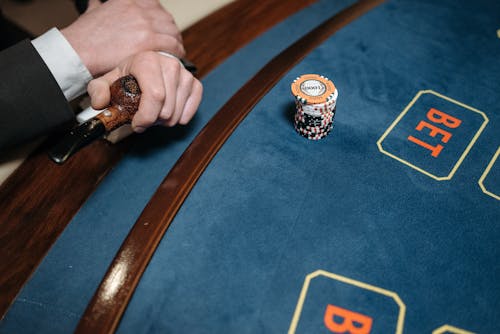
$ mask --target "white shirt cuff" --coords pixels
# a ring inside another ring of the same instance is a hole
[[[31,41],[33,45],[53,75],[68,101],[70,101],[84,93],[88,83],[92,78],[90,73],[76,52],[57,28],[53,28],[44,34]]]

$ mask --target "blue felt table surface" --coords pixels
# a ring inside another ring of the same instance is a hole
[[[291,330],[301,333],[329,333],[322,322],[325,305],[332,304],[372,317],[374,333],[395,333],[402,329],[404,333],[431,333],[445,324],[476,333],[500,333],[499,249],[500,200],[482,190],[478,182],[483,174],[488,191],[499,193],[500,160],[484,174],[500,145],[500,40],[496,33],[500,26],[500,1],[421,1],[399,0],[385,3],[339,31],[292,69],[256,106],[214,158],[186,200],[160,244],[137,289],[117,331],[121,333],[283,333]],[[172,139],[158,129],[140,139],[135,150],[118,166],[76,216],[0,325],[0,332],[65,332],[73,328],[119,245],[192,133],[188,130]],[[334,131],[322,141],[308,141],[293,132],[294,105],[289,83],[303,73],[320,73],[332,79],[339,91]],[[406,140],[408,135],[423,135],[413,128],[432,106],[461,118],[461,127],[447,130],[454,134],[444,146],[441,157],[428,158],[429,151]],[[217,109],[244,81],[234,77],[241,54],[227,62],[206,79],[205,100],[193,129],[207,121],[206,109]],[[325,18],[348,3],[321,2],[300,14],[299,21]],[[257,49],[263,52],[293,25],[289,21],[246,51],[248,60]],[[304,291],[306,276],[319,270],[324,273],[311,280]],[[223,90],[227,82],[235,82],[234,91]],[[263,64],[254,59],[251,72]]]

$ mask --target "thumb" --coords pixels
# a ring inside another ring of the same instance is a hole
[[[98,110],[107,107],[110,103],[111,98],[110,87],[114,81],[116,81],[120,76],[120,72],[118,68],[115,69],[100,77],[89,82],[87,87],[87,91],[91,99],[91,104],[93,108]]]

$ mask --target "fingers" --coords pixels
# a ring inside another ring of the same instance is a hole
[[[192,91],[192,84],[194,80],[195,80],[193,76],[188,73],[183,72],[187,71],[183,69],[180,76],[174,108],[170,118],[166,120],[163,124],[167,126],[173,126],[178,123],[184,111],[184,107]]]
[[[152,27],[156,32],[157,34],[165,36],[169,36],[173,37],[176,41],[178,43],[182,44],[183,42],[182,36],[180,32],[177,28],[174,23],[166,25],[162,20],[154,19],[152,19],[151,22]],[[168,41],[168,43],[173,43],[169,41]]]
[[[145,13],[151,25],[151,27],[156,33],[165,35],[169,35],[175,38],[178,42],[182,44],[182,37],[180,32],[171,13],[166,10],[159,2],[158,0],[137,0],[137,5],[138,5],[146,9]]]
[[[130,73],[135,76],[141,89],[141,98],[139,108],[132,121],[132,127],[135,132],[142,132],[147,128],[151,126],[156,122],[163,107],[167,96],[166,88],[162,73],[163,69],[159,60],[159,55],[152,52],[146,52],[134,58],[130,68]]]
[[[179,83],[176,91],[175,100],[175,105],[169,118],[160,117],[158,124],[171,127],[177,124],[185,125],[190,121],[196,112],[201,101],[203,89],[201,84],[197,79],[193,77],[191,73],[182,68],[180,72]]]
[[[159,4],[156,7],[149,11],[149,18],[148,22],[151,24],[151,28],[156,32],[156,37],[154,40],[154,51],[162,51],[174,54],[179,57],[183,57],[185,54],[183,43],[182,35],[175,22],[174,17]]]
[[[145,94],[148,90],[153,89],[152,85],[143,86],[142,81],[138,79],[139,84],[143,93],[139,109],[132,122],[133,128],[136,132],[141,132],[146,128],[156,124],[167,126],[174,126],[177,124],[187,124],[195,114],[201,101],[203,89],[201,83],[175,59],[157,54],[154,54],[161,70],[155,73],[162,78],[163,84],[159,90],[156,94]],[[136,66],[137,76],[142,75],[145,80],[145,68],[142,66]]]
[[[87,11],[74,22],[60,31],[76,51],[92,75],[97,76],[109,72],[127,58],[142,52],[151,51],[162,51],[172,53],[179,57],[183,57],[185,53],[182,43],[182,37],[173,17],[157,0],[109,0],[101,4],[100,0],[89,0]]]
[[[149,21],[151,24],[153,29],[158,33],[170,35],[177,39],[182,44],[182,37],[180,31],[176,25],[174,17],[167,11],[161,9],[150,12]]]
[[[115,69],[108,73],[100,77],[89,82],[87,89],[89,95],[91,99],[92,108],[99,110],[104,108],[108,106],[110,102],[110,87],[112,83],[121,77],[121,72],[119,68],[115,68]]]
[[[203,87],[199,80],[194,79],[193,83],[192,90],[190,95],[185,104],[183,110],[182,115],[179,121],[179,124],[185,125],[192,119],[196,112],[201,101],[203,93]]]
[[[169,121],[173,116],[175,112],[179,87],[179,83],[181,72],[181,66],[177,60],[171,58],[161,57],[160,60],[162,64],[162,75],[165,83],[166,99],[163,106],[158,119],[157,123],[162,124]]]
[[[203,89],[201,83],[193,77],[191,73],[185,69],[177,59],[161,55],[156,52],[143,52],[129,58],[112,71],[101,77],[91,81],[88,86],[88,91],[91,98],[92,108],[101,109],[109,105],[110,101],[110,85],[124,75],[131,74],[138,80],[141,91],[141,98],[138,110],[132,120],[132,127],[135,132],[142,132],[149,127],[156,124],[171,126],[178,124],[187,124],[195,114],[200,103]]]

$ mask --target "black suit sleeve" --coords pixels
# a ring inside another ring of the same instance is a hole
[[[65,97],[51,73],[29,40],[25,40],[7,49],[0,52],[0,151],[37,137],[48,133],[74,120],[74,114]]]

